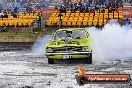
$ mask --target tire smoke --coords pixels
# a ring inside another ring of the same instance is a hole
[[[130,25],[121,26],[118,24],[108,24],[104,26],[105,27],[101,29],[103,30],[98,29],[94,27],[87,28],[92,39],[91,38],[92,42],[91,40],[91,45],[93,49],[93,58],[94,62],[105,62],[109,60],[114,60],[118,59],[123,60],[132,58],[132,27],[131,29]]]
[[[44,55],[45,51],[46,44],[49,42],[52,37],[52,36],[49,35],[45,35],[37,41],[33,46],[32,48],[32,52],[38,55]]]

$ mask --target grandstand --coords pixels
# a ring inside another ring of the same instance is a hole
[[[31,2],[27,0],[28,1],[20,0],[23,2],[15,2],[17,3],[11,2],[7,3],[7,7],[11,9],[7,9],[6,13],[7,17],[1,17],[0,20],[0,26],[3,27],[3,26],[10,27],[30,27],[35,25],[33,25],[36,21],[37,15],[38,13],[36,12],[42,12],[45,19],[44,18],[43,24],[50,27],[62,25],[60,26],[64,27],[73,26],[73,27],[77,26],[78,27],[82,26],[83,27],[97,26],[101,27],[106,24],[111,19],[118,19],[119,21],[127,17],[131,19],[132,17],[132,15],[130,14],[132,7],[131,9],[131,5],[126,5],[126,8],[123,2],[125,1],[117,0],[117,2],[113,2],[113,4],[110,4],[112,0],[72,0],[63,0],[63,2],[59,0],[55,0],[57,1],[53,3],[53,0],[51,3],[53,4],[47,4],[48,6],[58,3],[61,5],[59,7],[58,4],[57,4],[57,8],[45,8],[45,6],[40,6],[42,5],[40,4],[38,7],[38,2],[37,2],[34,0],[31,1]],[[47,1],[45,2],[45,0],[40,0],[40,2],[41,4],[43,1],[43,5],[45,5],[44,3],[48,3]],[[61,22],[60,19],[60,15],[62,15]],[[31,9],[29,8],[32,7],[31,11],[28,11]],[[28,5],[29,7],[25,7]],[[28,8],[28,10],[26,9]],[[97,2],[98,1],[100,2]]]
[[[0,26],[3,27],[1,26],[12,27],[16,27],[17,26],[22,27],[27,26],[31,27],[35,21],[37,16],[37,13],[33,14],[33,13],[28,14],[30,13],[25,13],[25,14],[21,12],[20,12],[18,16],[16,17],[18,18],[14,18],[11,14],[7,14],[8,16],[8,18],[0,18]]]
[[[118,19],[119,21],[125,18],[124,14],[123,7],[123,2],[120,0],[115,1],[117,2],[110,2],[113,0],[107,1],[109,0],[91,0],[91,2],[87,0],[66,0],[68,1],[63,1],[65,2],[61,4],[59,8],[58,6],[58,11],[54,11],[49,18],[46,23],[47,26],[56,26],[60,25],[65,27],[68,26],[102,26],[106,24],[107,24],[107,22],[111,19]],[[60,13],[62,16],[61,21],[60,18]]]
[[[77,11],[74,13],[70,12],[72,11],[68,11],[65,13],[61,13],[63,16],[62,21],[61,25],[62,23],[62,26],[101,26],[105,25],[108,21],[108,20],[113,19],[120,19],[124,18],[123,13],[123,11],[120,11],[108,12],[108,8],[107,10],[106,8],[104,13],[100,12],[102,13],[97,12],[93,13],[81,13],[78,11]],[[60,13],[56,11],[55,10],[47,21],[47,26],[58,26],[59,24],[60,19],[59,14]]]

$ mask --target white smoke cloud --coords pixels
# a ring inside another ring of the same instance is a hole
[[[32,49],[33,53],[41,55],[44,55],[45,51],[46,44],[51,41],[49,40],[53,38],[52,37],[51,35],[45,35],[37,41],[33,46]]]
[[[129,25],[125,26],[121,26],[118,24],[107,24],[107,26],[106,24],[102,30],[96,29],[98,28],[92,27],[88,28],[89,33],[92,39],[92,41],[93,55],[94,62],[103,62],[109,60],[122,59],[122,60],[130,58],[132,58],[132,29]]]

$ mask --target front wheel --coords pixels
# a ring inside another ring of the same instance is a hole
[[[54,64],[54,59],[49,59],[48,57],[48,64]]]

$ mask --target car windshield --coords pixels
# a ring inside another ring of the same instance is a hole
[[[66,38],[64,37],[69,36],[73,38],[87,38],[88,36],[86,34],[85,30],[76,30],[68,31],[70,30],[66,31],[68,30],[64,30],[62,31],[58,31],[53,38],[54,38],[54,40],[58,39],[59,38]]]

